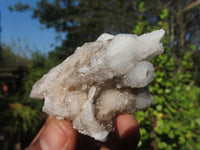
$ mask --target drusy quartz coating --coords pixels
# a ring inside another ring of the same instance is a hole
[[[35,98],[44,99],[43,111],[50,115],[54,115],[61,119],[66,119],[71,121],[74,128],[78,130],[81,133],[92,137],[100,141],[105,141],[108,135],[112,130],[112,119],[116,113],[130,113],[147,108],[153,103],[153,97],[146,87],[152,80],[154,76],[154,70],[153,65],[148,61],[158,54],[163,53],[163,44],[162,44],[165,32],[162,28],[156,31],[138,36],[133,34],[124,34],[112,35],[105,33],[100,36],[96,41],[86,43],[82,46],[77,48],[74,54],[70,56],[60,64],[53,68],[38,81],[34,85],[30,95],[30,97]]]

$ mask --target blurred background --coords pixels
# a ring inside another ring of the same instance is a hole
[[[93,41],[101,34],[105,32],[112,34],[123,33],[133,33],[138,35],[158,29],[162,28],[166,30],[166,36],[164,42],[165,53],[151,60],[155,68],[155,78],[148,88],[154,95],[155,102],[151,108],[134,114],[136,116],[140,126],[141,139],[138,145],[138,150],[156,150],[160,149],[171,150],[200,150],[200,0],[156,0],[152,1],[144,0],[39,0],[31,1],[1,0],[0,13],[0,118],[0,149],[5,150],[20,150],[26,148],[37,133],[47,117],[41,110],[44,101],[29,98],[29,94],[32,86],[39,78],[51,68],[59,63],[72,54],[77,46],[81,46],[84,42]]]

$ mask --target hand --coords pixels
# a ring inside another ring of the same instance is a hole
[[[125,150],[132,149],[130,150],[136,149],[137,145],[139,141],[139,127],[136,120],[132,115],[126,114],[122,114],[115,117],[115,132],[110,135],[107,142],[104,143],[96,141],[94,139],[84,135],[80,134],[78,134],[76,130],[73,129],[71,122],[64,120],[59,120],[57,119],[53,116],[48,117],[45,124],[44,125],[37,135],[26,150],[41,150],[39,149],[46,150],[69,150],[78,149],[85,150],[83,149],[90,150],[94,150],[98,149],[103,150],[114,150],[127,149]]]

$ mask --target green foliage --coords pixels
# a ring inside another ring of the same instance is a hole
[[[169,11],[168,9],[163,9],[163,11],[160,15],[160,19],[164,20],[165,19],[168,17]]]
[[[200,139],[200,128],[199,124],[200,116],[199,102],[200,88],[194,85],[194,81],[191,75],[191,70],[194,64],[192,58],[194,52],[192,49],[184,54],[183,58],[177,62],[177,58],[173,56],[168,46],[169,44],[169,39],[167,34],[166,36],[164,44],[165,53],[151,60],[155,68],[155,77],[153,83],[149,86],[149,90],[153,93],[155,102],[151,108],[149,108],[144,112],[137,112],[136,115],[138,121],[140,125],[141,140],[139,144],[139,149],[165,149],[169,150],[176,149],[188,149],[193,150],[200,149],[199,145]],[[162,21],[168,17],[169,10],[165,9],[161,12],[160,17],[161,21],[158,22],[158,26],[156,29],[161,28],[168,29],[166,23]],[[149,29],[147,21],[144,26],[141,27],[144,29]],[[137,27],[133,30],[137,33],[141,34],[141,29],[137,30]],[[142,19],[140,19],[138,25],[139,26]]]
[[[9,6],[9,10],[12,11],[16,10],[19,11],[23,11],[31,9],[31,6],[27,4],[24,4],[20,2],[19,2],[13,6]]]
[[[0,61],[3,66],[2,70],[11,70],[6,74],[1,75],[5,76],[3,82],[8,85],[8,93],[5,95],[1,95],[3,93],[0,93],[0,104],[1,116],[1,120],[4,120],[3,124],[1,124],[1,129],[0,131],[3,136],[4,141],[0,140],[0,147],[4,147],[4,149],[13,149],[14,145],[19,142],[22,147],[26,147],[30,143],[34,136],[38,131],[40,127],[43,123],[46,117],[46,115],[41,111],[43,103],[43,100],[37,100],[29,98],[29,94],[34,83],[46,73],[51,68],[57,63],[53,60],[43,55],[37,51],[32,54],[31,58],[23,57],[21,55],[15,54],[12,50],[12,46],[4,46],[2,50],[3,57],[4,59]],[[19,72],[21,75],[21,77],[16,79],[15,76],[8,76],[12,73],[12,67],[15,67],[13,72]],[[9,91],[12,90],[12,86],[18,86],[14,93]],[[20,70],[16,67],[20,67],[18,66],[24,67],[24,70]],[[9,85],[10,81],[15,82],[11,85]],[[8,145],[4,144],[6,143],[11,143]]]
[[[0,54],[2,58],[0,61],[0,66],[1,68],[5,68],[7,67],[12,68],[22,66],[27,66],[30,61],[31,60],[29,60],[23,55],[18,51],[18,52],[16,55],[12,50],[12,46],[10,46],[4,43],[2,46],[2,50],[0,52],[2,54]]]

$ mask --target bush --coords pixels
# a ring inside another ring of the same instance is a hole
[[[200,117],[199,100],[200,88],[195,85],[191,75],[191,70],[193,67],[193,62],[192,58],[193,52],[192,50],[188,50],[184,55],[184,56],[181,60],[177,61],[177,58],[173,55],[168,46],[169,45],[168,34],[164,41],[164,47],[165,51],[164,54],[158,56],[152,60],[155,68],[155,76],[154,80],[149,87],[149,91],[153,93],[155,102],[151,108],[149,108],[145,111],[140,111],[135,114],[140,126],[141,139],[139,143],[139,149],[143,150],[154,149],[154,150],[161,149],[171,150],[174,149],[182,149],[193,150],[200,149]],[[138,22],[138,26],[133,31],[138,34],[142,34],[143,32],[151,30],[151,28],[148,23],[143,21],[141,16]],[[153,29],[163,28],[168,31],[168,24],[164,21],[168,15],[168,10],[164,9],[160,16],[161,21],[157,23],[159,26]],[[143,7],[144,5],[140,3],[140,11],[144,11]],[[140,25],[142,29],[138,27]]]

